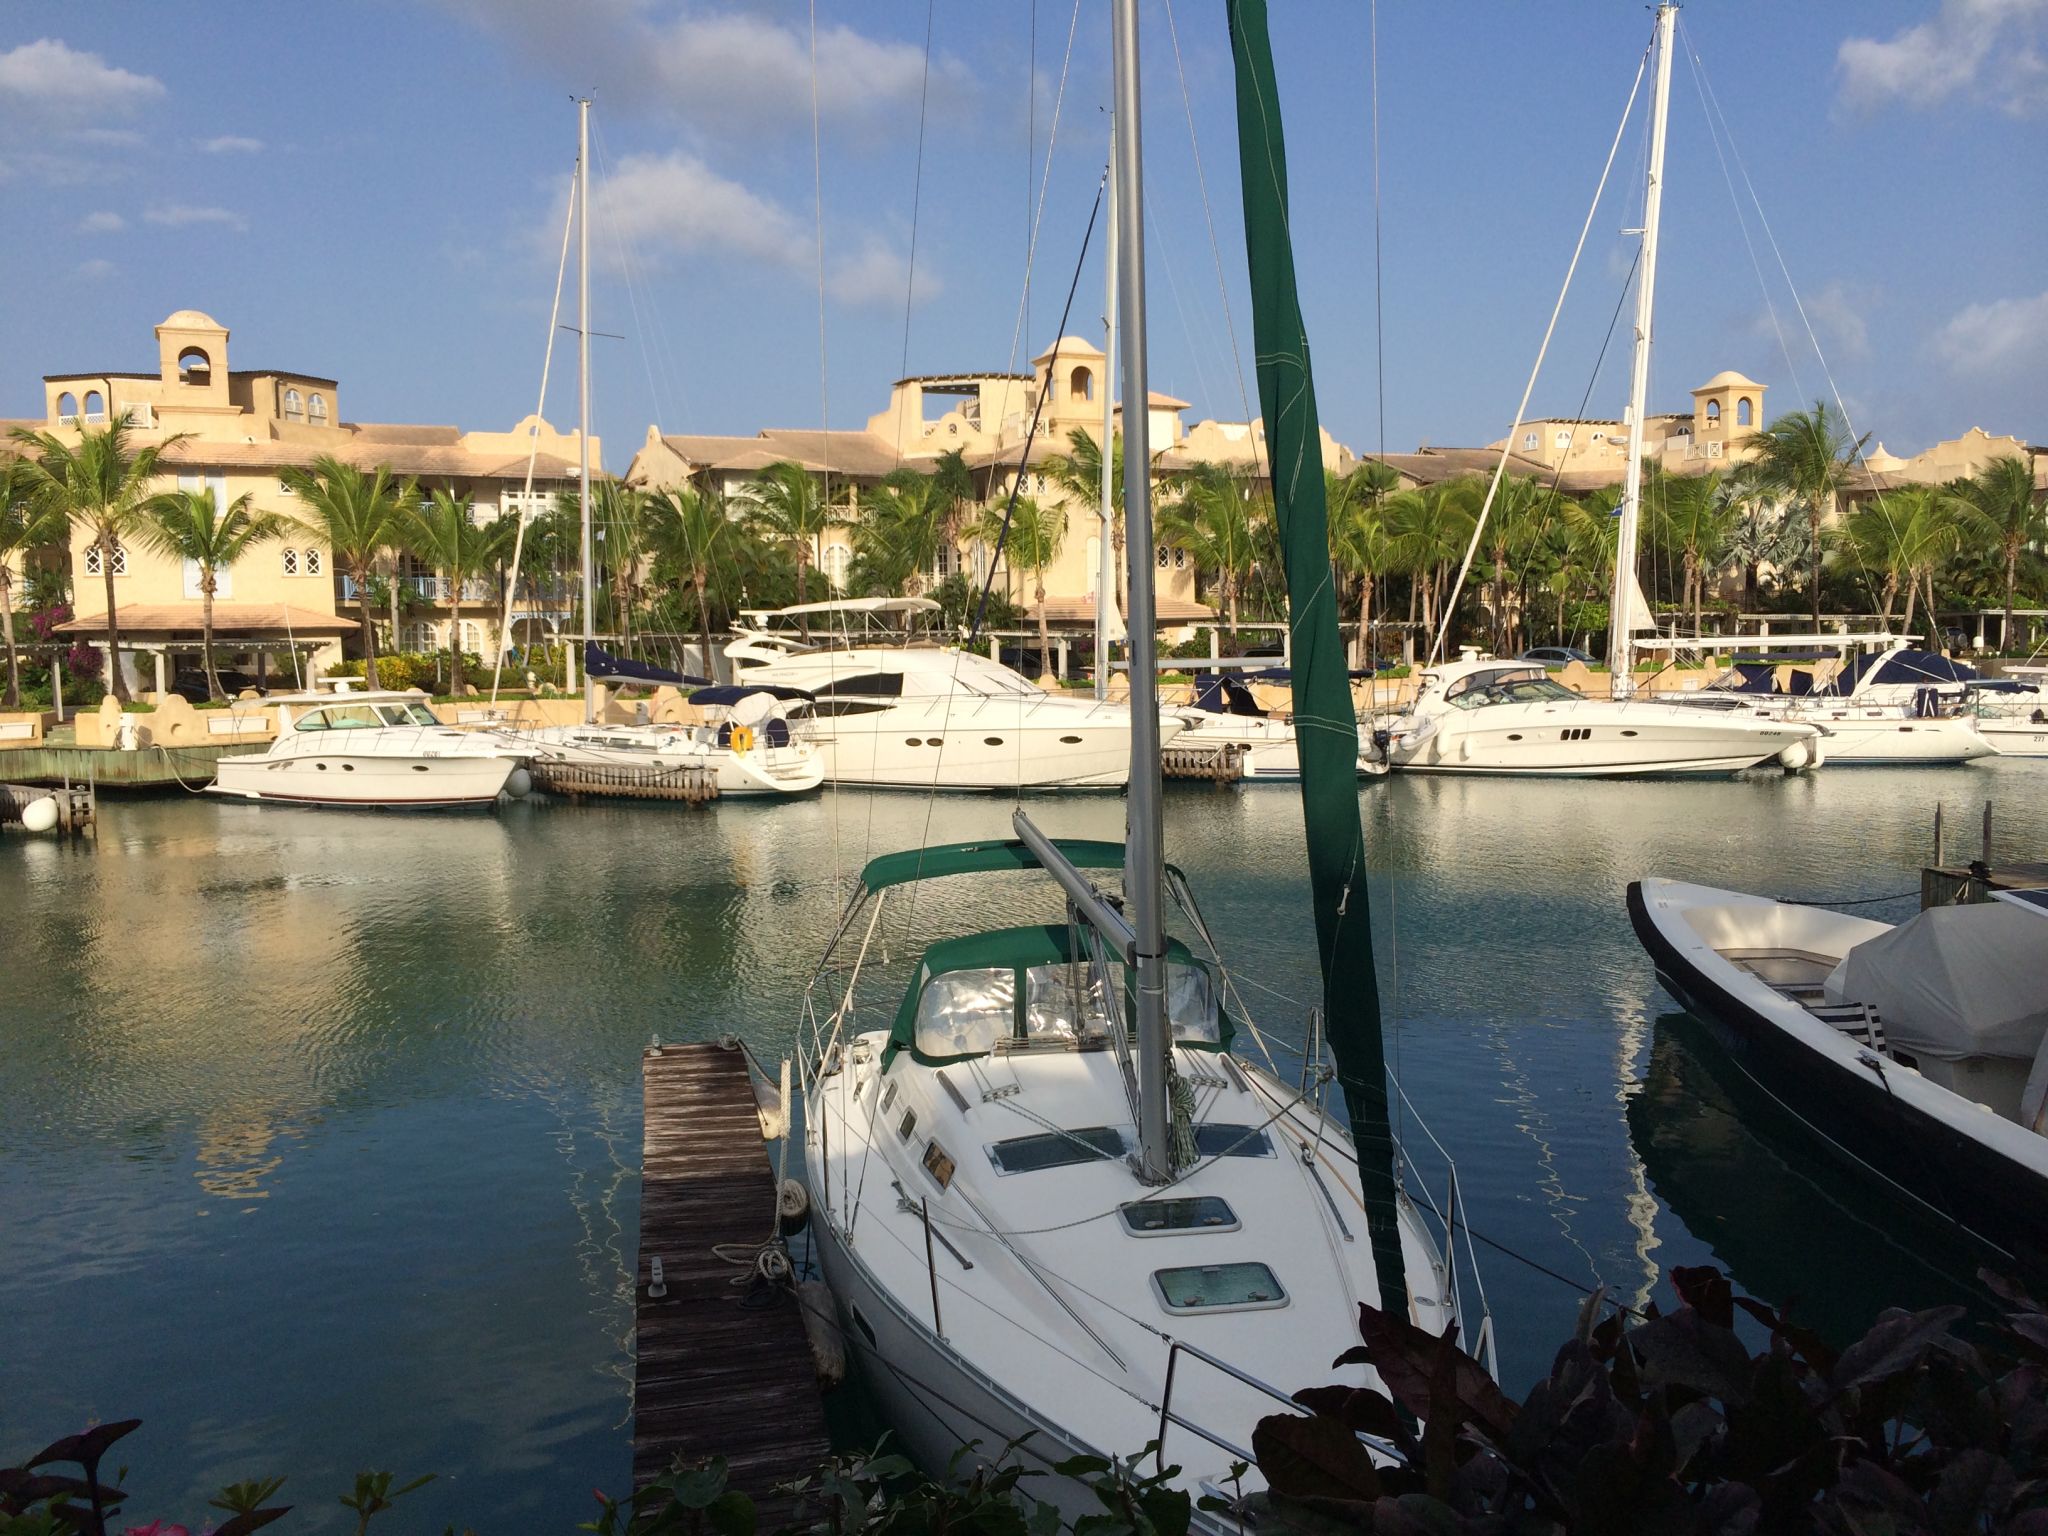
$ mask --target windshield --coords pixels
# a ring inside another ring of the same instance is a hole
[[[442,722],[423,704],[409,703],[384,704],[378,707],[378,714],[386,724],[394,726],[414,725],[423,726],[437,726]]]
[[[1513,671],[1498,671],[1473,674],[1451,683],[1445,693],[1446,701],[1457,707],[1468,709],[1503,703],[1530,703],[1577,699],[1581,696],[1550,677],[1539,667]]]
[[[1039,697],[1044,692],[1018,674],[1000,664],[962,652],[954,672],[955,682],[964,690],[987,696],[1008,696]]]
[[[381,723],[369,705],[333,706],[313,711],[296,723],[295,729],[299,731],[312,731],[369,728],[376,728]]]

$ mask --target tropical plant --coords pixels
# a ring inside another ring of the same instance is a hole
[[[1784,568],[1797,556],[1799,532],[1785,506],[1766,485],[1761,484],[1750,466],[1744,465],[1723,478],[1723,491],[1732,511],[1731,523],[1724,539],[1724,556],[1739,566],[1742,574],[1741,609],[1745,612],[1758,611],[1761,600],[1761,576],[1763,567]]]
[[[696,599],[702,649],[702,664],[708,674],[713,664],[710,594],[713,581],[733,567],[744,533],[721,499],[691,486],[650,493],[646,507],[647,543],[657,578],[688,583]]]
[[[1264,532],[1273,521],[1269,499],[1246,478],[1224,465],[1204,464],[1175,478],[1158,511],[1156,529],[1161,543],[1186,550],[1198,573],[1211,573],[1222,601],[1227,631],[1235,642],[1243,590],[1265,552]]]
[[[1683,586],[1679,605],[1691,610],[1693,635],[1702,633],[1704,592],[1708,574],[1722,564],[1738,508],[1719,472],[1712,472],[1694,478],[1659,473],[1656,484],[1657,492],[1651,507],[1657,540],[1681,556]]]
[[[1359,646],[1365,665],[1374,665],[1376,655],[1371,636],[1373,605],[1379,581],[1401,569],[1384,511],[1385,501],[1399,488],[1398,474],[1379,461],[1367,461],[1344,477],[1325,469],[1329,536],[1333,563],[1340,577],[1348,576],[1356,581],[1359,607]]]
[[[794,564],[798,602],[804,601],[807,573],[817,556],[820,541],[828,529],[844,521],[839,511],[824,501],[817,478],[794,461],[782,461],[769,465],[746,487],[742,498],[749,522],[762,534],[786,549]],[[808,617],[799,614],[800,633],[809,640]]]
[[[306,511],[299,521],[306,531],[328,544],[334,561],[354,585],[358,602],[366,680],[371,689],[379,686],[371,589],[372,568],[380,557],[404,538],[410,513],[417,501],[417,488],[412,480],[398,480],[387,464],[367,472],[330,455],[320,455],[310,468],[288,467],[280,475]]]
[[[2021,551],[2048,540],[2048,510],[2037,497],[2032,463],[2016,455],[2003,455],[1958,487],[1963,519],[1970,532],[1986,542],[1995,543],[2003,562],[2003,624],[2000,643],[2008,652],[2014,648],[2013,628],[2014,596]]]
[[[1068,452],[1048,457],[1043,467],[1045,476],[1060,491],[1069,506],[1096,509],[1098,517],[1101,494],[1102,457],[1099,443],[1086,429],[1074,428],[1068,432]],[[1128,611],[1128,588],[1124,522],[1125,490],[1124,440],[1120,432],[1111,439],[1111,536],[1119,605]]]
[[[214,644],[214,613],[220,573],[232,568],[252,547],[279,537],[290,524],[277,513],[254,511],[252,493],[244,493],[222,510],[212,488],[163,492],[145,504],[150,519],[140,526],[140,542],[163,556],[197,566],[201,602],[203,667],[211,700],[226,697],[218,675]]]
[[[111,688],[120,703],[132,702],[120,664],[120,639],[115,587],[116,567],[123,561],[122,538],[135,532],[149,515],[145,509],[164,452],[189,434],[177,434],[135,450],[129,443],[131,416],[126,412],[102,429],[81,428],[75,445],[49,433],[17,428],[13,436],[33,454],[25,459],[27,496],[45,512],[61,518],[67,527],[84,527],[97,549],[105,587],[108,652],[117,662],[111,670]]]
[[[1461,560],[1470,541],[1483,488],[1473,479],[1463,478],[1394,494],[1383,503],[1397,561],[1414,574],[1421,587],[1423,626],[1433,641],[1437,626],[1436,602],[1449,566]]]
[[[904,469],[888,475],[862,504],[853,527],[853,543],[860,584],[883,595],[919,595],[944,550],[952,546],[949,514],[953,508],[937,478]]]
[[[599,481],[592,484],[593,560],[598,564],[592,580],[602,573],[610,607],[609,622],[624,648],[631,648],[635,613],[641,594],[640,573],[647,551],[647,523],[646,494],[615,481]]]
[[[14,598],[18,569],[26,554],[61,541],[69,524],[58,510],[33,496],[33,471],[23,459],[11,457],[0,459],[0,636],[4,636],[7,672],[4,707],[12,710],[20,706],[20,673],[15,624]]]
[[[1820,400],[1811,411],[1793,411],[1772,422],[1749,441],[1755,453],[1747,468],[1755,484],[1781,496],[1806,515],[1808,534],[1811,616],[1816,632],[1820,627],[1823,526],[1869,436],[1852,439],[1845,424]]]
[[[426,500],[411,507],[398,537],[412,554],[438,571],[445,582],[448,613],[449,684],[451,693],[460,694],[465,687],[460,612],[463,586],[474,577],[489,570],[508,555],[517,524],[512,517],[501,517],[484,524],[476,520],[472,501],[444,489],[434,489]]]
[[[1005,507],[992,505],[983,515],[977,534],[999,558],[1007,558],[1013,567],[1031,571],[1034,579],[1034,598],[1037,604],[1041,671],[1049,667],[1051,651],[1044,574],[1063,544],[1067,526],[1064,511],[1043,508],[1031,497],[1018,496],[1007,508],[1008,526],[1005,534]]]

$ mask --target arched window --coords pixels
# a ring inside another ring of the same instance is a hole
[[[1093,401],[1093,380],[1092,371],[1085,367],[1075,367],[1070,376],[1070,399],[1077,401]]]
[[[824,549],[822,562],[829,584],[834,591],[844,590],[852,551],[847,546],[834,544]]]
[[[485,650],[483,626],[476,621],[464,619],[460,624],[460,641],[463,652],[481,655]]]
[[[303,551],[302,562],[302,569],[305,575],[317,577],[323,573],[323,557],[320,548],[308,547]]]
[[[184,384],[203,386],[210,384],[211,365],[209,356],[203,349],[196,347],[186,347],[178,356],[179,381]]]
[[[1750,426],[1753,422],[1753,401],[1748,397],[1740,397],[1737,403],[1737,425],[1742,426]]]
[[[415,653],[429,653],[440,648],[436,626],[429,622],[420,621],[406,626],[406,648]]]
[[[76,396],[70,391],[61,392],[57,403],[57,420],[61,423],[75,422],[78,412],[78,404]]]
[[[289,388],[285,391],[283,408],[286,419],[299,420],[303,413],[302,398],[297,388]]]
[[[328,418],[328,407],[323,395],[316,392],[310,396],[308,411],[310,420],[317,424],[324,424]]]
[[[299,575],[299,561],[298,552],[294,547],[286,546],[281,551],[282,574],[287,577]]]
[[[84,406],[85,420],[89,423],[102,423],[106,418],[106,408],[105,397],[101,391],[94,389],[88,391],[84,398]]]
[[[1722,414],[1720,403],[1716,401],[1709,401],[1706,406],[1706,418],[1709,426],[1715,426],[1720,423]]]

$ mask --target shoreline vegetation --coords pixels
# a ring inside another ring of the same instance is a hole
[[[2042,1536],[2048,1525],[2048,1314],[2017,1281],[1978,1272],[2006,1310],[1995,1323],[1962,1335],[1963,1307],[1886,1311],[1864,1336],[1837,1352],[1783,1311],[1736,1294],[1718,1269],[1677,1267],[1670,1275],[1678,1306],[1634,1312],[1595,1290],[1545,1376],[1516,1404],[1447,1336],[1440,1339],[1367,1305],[1360,1308],[1360,1342],[1338,1353],[1332,1365],[1371,1364],[1387,1390],[1331,1385],[1297,1391],[1301,1412],[1262,1419],[1252,1441],[1269,1488],[1246,1494],[1235,1463],[1231,1491],[1189,1500],[1149,1445],[1128,1458],[1073,1457],[1052,1470],[1089,1486],[1100,1508],[1074,1524],[1077,1536],[1186,1536],[1198,1510],[1221,1524],[1301,1536],[1365,1529],[1391,1536],[1789,1536],[1793,1533]],[[575,1529],[605,1536],[756,1536],[760,1532],[942,1536],[1055,1536],[1060,1513],[1033,1495],[1017,1444],[963,1447],[944,1480],[928,1479],[886,1448],[840,1455],[770,1497],[798,1517],[770,1528],[754,1498],[731,1487],[724,1459],[677,1467],[624,1500],[597,1493],[598,1513]],[[281,1477],[231,1484],[209,1501],[218,1524],[127,1523],[126,1469],[101,1477],[110,1451],[141,1424],[131,1418],[69,1435],[0,1475],[0,1536],[243,1536],[289,1517]],[[434,1475],[395,1486],[392,1472],[361,1472],[339,1502],[355,1515],[357,1536]],[[1369,1455],[1361,1434],[1393,1452]]]

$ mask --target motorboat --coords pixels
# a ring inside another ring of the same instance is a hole
[[[1915,648],[1908,637],[1877,635],[1800,635],[1759,638],[1751,655],[1738,655],[1727,669],[1702,689],[1673,696],[1684,704],[1766,719],[1814,724],[1825,733],[1824,752],[1828,764],[1958,764],[1993,755],[1997,750],[1964,700],[1974,673],[1967,665]],[[1819,664],[1832,651],[1837,664],[1831,672]],[[1794,662],[1782,686],[1779,668]]]
[[[1269,712],[1259,702],[1245,682],[1220,672],[1199,676],[1189,703],[1170,710],[1183,722],[1183,729],[1174,739],[1175,750],[1229,752],[1236,755],[1243,780],[1286,781],[1299,779],[1300,767],[1295,722],[1290,716]],[[1384,759],[1367,744],[1360,749],[1358,771],[1363,774],[1384,772]]]
[[[541,766],[560,764],[624,771],[631,779],[657,782],[668,772],[701,769],[715,776],[718,797],[777,796],[813,792],[823,783],[826,768],[815,748],[796,734],[786,712],[791,701],[808,699],[796,691],[744,685],[699,689],[688,701],[707,717],[699,723],[634,722],[626,723],[589,722],[518,730],[500,728],[487,735],[502,751]]]
[[[1704,1024],[1742,1075],[1884,1188],[2019,1260],[2048,1256],[2048,997],[2040,957],[2048,951],[2048,908],[2039,892],[2009,892],[1992,902],[1929,909],[1898,925],[1763,897],[1651,877],[1629,886],[1630,921],[1666,986]]]
[[[1131,712],[1124,704],[1052,695],[992,658],[954,647],[852,648],[797,653],[745,670],[744,682],[801,690],[813,701],[790,711],[799,739],[815,751],[831,784],[926,790],[1045,790],[1124,787],[1130,774]],[[1161,742],[1172,740],[1183,724],[1170,715],[1161,724]]]
[[[390,808],[479,808],[492,806],[502,794],[523,795],[530,784],[522,759],[469,732],[443,725],[420,692],[364,691],[271,695],[262,706],[277,709],[277,734],[265,751],[221,758],[209,792],[233,798],[304,805]]]
[[[1605,700],[1583,697],[1549,675],[1542,664],[1471,657],[1423,669],[1417,697],[1385,730],[1384,749],[1395,770],[1453,773],[1591,776],[1724,774],[1771,764],[1793,772],[1819,765],[1823,756],[1819,729],[1809,723],[1760,718],[1734,711],[1703,710],[1642,696]]]
[[[942,610],[937,602],[928,598],[892,596],[832,599],[777,608],[742,610],[723,651],[734,681],[742,681],[755,668],[793,656],[840,649],[943,644],[944,640],[937,627]]]

